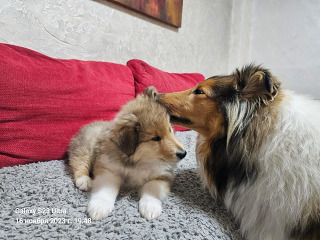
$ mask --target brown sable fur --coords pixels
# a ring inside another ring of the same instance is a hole
[[[207,175],[208,184],[211,186],[215,185],[220,195],[224,193],[229,176],[227,176],[227,171],[242,171],[240,182],[246,179],[247,172],[254,174],[252,165],[247,169],[243,166],[239,165],[230,167],[233,169],[227,169],[227,165],[229,165],[233,158],[245,158],[248,153],[252,152],[262,138],[261,137],[264,133],[270,131],[265,129],[253,129],[245,135],[247,128],[255,125],[249,125],[249,122],[259,121],[261,118],[255,120],[254,115],[262,115],[266,122],[273,122],[276,115],[277,107],[277,103],[281,101],[282,93],[278,94],[280,84],[274,77],[272,77],[269,71],[259,66],[251,65],[241,70],[236,70],[232,75],[226,76],[214,76],[200,83],[193,88],[186,91],[174,93],[164,94],[159,96],[159,101],[167,107],[170,113],[173,123],[190,128],[200,133],[206,140],[199,148],[199,152],[204,157],[203,161],[204,169]],[[247,139],[249,144],[243,145],[243,137]],[[266,108],[259,106],[265,106],[270,105]],[[244,108],[242,112],[238,109]],[[264,126],[269,127],[270,123]],[[273,101],[277,94],[277,99]],[[239,121],[241,116],[241,124]]]
[[[237,70],[234,74],[227,76],[218,76],[212,77],[200,83],[195,87],[185,91],[160,95],[158,100],[169,109],[172,121],[176,124],[190,128],[211,139],[216,139],[222,137],[226,132],[225,125],[225,118],[223,108],[225,103],[247,99],[254,104],[267,104],[277,95],[280,84],[277,80],[271,77],[268,71],[258,66],[250,66],[241,71]]]
[[[261,172],[265,171],[256,162],[261,155],[261,147],[271,135],[277,133],[274,127],[278,121],[280,106],[289,101],[284,92],[280,87],[280,82],[271,75],[270,71],[260,66],[249,65],[237,70],[232,74],[225,76],[214,76],[183,92],[168,93],[158,95],[159,102],[166,106],[171,116],[171,120],[175,124],[195,130],[200,134],[197,143],[197,157],[200,174],[213,196],[226,201],[227,207],[232,210],[245,186],[252,186]],[[284,228],[284,235],[289,236],[293,239],[316,239],[319,235],[319,207],[312,207],[314,211],[310,216],[310,220],[302,219],[303,226],[287,224]],[[241,219],[241,206],[234,213],[238,219]],[[264,231],[252,230],[251,236],[255,234],[269,234]],[[251,227],[246,227],[242,231],[247,234]],[[260,222],[257,226],[264,226],[268,223]],[[263,210],[264,205],[261,205],[261,215],[264,215]],[[227,191],[230,199],[226,200]],[[238,204],[246,205],[244,201]]]

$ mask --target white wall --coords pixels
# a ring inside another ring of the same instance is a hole
[[[251,41],[252,16],[253,12],[253,4],[254,0],[233,0],[231,15],[230,30],[229,50],[228,69],[229,73],[233,72],[237,68],[249,63],[250,63],[250,57],[249,52]]]
[[[183,0],[182,28],[177,29],[111,3],[103,0],[98,1],[84,0],[0,0],[0,42],[8,43],[23,46],[57,58],[71,58],[106,61],[124,64],[129,60],[133,58],[141,59],[154,66],[166,71],[175,72],[199,72],[208,77],[214,74],[227,72],[229,46],[228,45],[230,32],[226,29],[230,26],[231,1],[211,0]]]
[[[261,63],[272,71],[283,83],[283,87],[311,95],[320,99],[320,14],[320,0],[183,0],[182,28],[177,29],[104,0],[0,0],[0,42],[14,44],[30,48],[53,57],[107,61],[125,64],[129,59],[136,58],[141,59],[160,69],[171,72],[199,72],[208,77],[217,74],[226,74],[243,65],[252,62]]]
[[[231,72],[237,67],[253,62],[260,64],[270,69],[273,74],[282,82],[282,87],[301,93],[307,94],[320,100],[320,0],[234,0],[232,9],[230,42],[228,71]]]
[[[251,40],[249,52],[250,60],[259,63],[263,63],[266,67],[270,68],[282,83],[282,87],[291,89],[297,92],[306,93],[320,100],[320,0],[268,0],[262,1],[258,0],[254,0],[252,16]]]

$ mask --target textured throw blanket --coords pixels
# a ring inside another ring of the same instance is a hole
[[[90,193],[85,193],[75,188],[71,178],[68,166],[63,160],[57,161],[42,162],[5,168],[0,169],[0,239],[136,239],[241,239],[238,228],[230,214],[227,213],[223,205],[214,201],[202,186],[196,172],[195,149],[196,133],[192,131],[186,132],[177,132],[177,137],[183,144],[188,153],[186,158],[179,163],[170,195],[163,203],[163,211],[160,217],[150,222],[140,216],[138,209],[138,192],[133,189],[125,189],[121,191],[116,201],[114,210],[108,218],[100,221],[92,222],[85,213]]]

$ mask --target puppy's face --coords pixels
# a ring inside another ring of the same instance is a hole
[[[156,101],[157,93],[155,89],[150,87],[145,90],[143,94],[136,96],[138,97],[125,105],[115,119],[115,127],[112,132],[112,138],[117,144],[120,150],[128,156],[132,164],[142,161],[151,161],[158,160],[166,162],[175,162],[182,159],[186,154],[186,153],[181,144],[176,138],[172,127],[170,123],[170,119],[166,109]]]
[[[174,134],[173,128],[170,124],[168,115],[159,115],[159,112],[155,112],[151,111],[149,116],[149,120],[144,119],[139,122],[145,122],[146,124],[140,128],[139,137],[140,142],[131,158],[136,162],[141,161],[149,161],[160,160],[166,162],[176,162],[182,159],[186,154],[181,143],[177,139]]]

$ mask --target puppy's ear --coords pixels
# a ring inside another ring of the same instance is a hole
[[[158,93],[157,89],[153,86],[150,86],[148,87],[144,90],[143,95],[152,100],[156,100],[157,98]]]
[[[128,116],[128,119],[118,120],[112,132],[112,139],[117,145],[122,152],[129,156],[133,154],[138,146],[140,142],[139,134],[140,132],[140,125],[135,116],[131,115],[133,116]]]
[[[242,99],[253,100],[257,99],[261,100],[264,104],[268,104],[268,102],[274,100],[278,92],[280,86],[280,82],[275,79],[271,74],[270,71],[259,66],[255,66],[251,64],[251,65],[245,67],[240,70],[237,69],[236,72],[238,90]]]

